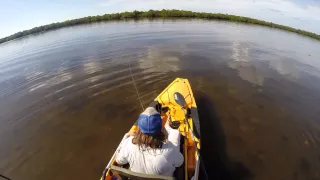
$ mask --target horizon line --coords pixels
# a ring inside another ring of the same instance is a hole
[[[176,18],[205,19],[213,19],[229,21],[245,23],[254,24],[271,27],[288,31],[320,40],[320,35],[312,32],[291,27],[266,21],[248,17],[244,16],[240,16],[229,14],[201,12],[197,12],[186,10],[171,9],[155,10],[151,9],[147,11],[136,11],[138,10],[120,12],[108,14],[80,17],[82,18],[69,19],[64,21],[54,22],[50,24],[47,24],[20,31],[5,37],[0,38],[0,44],[24,37],[29,35],[36,34],[41,32],[45,32],[56,29],[83,24],[87,24],[97,22],[104,22],[112,20],[136,19],[153,18]],[[170,14],[154,14],[157,13],[161,13],[161,12]],[[171,12],[179,13],[177,14],[171,14]]]

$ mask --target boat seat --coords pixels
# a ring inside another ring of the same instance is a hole
[[[175,180],[175,178],[170,176],[154,175],[145,174],[141,173],[133,172],[127,169],[112,165],[111,165],[110,169],[113,175],[117,177],[118,179],[119,177],[123,180],[129,179],[132,180],[146,180],[150,179],[155,180]]]

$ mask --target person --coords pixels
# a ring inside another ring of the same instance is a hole
[[[183,155],[180,152],[180,134],[177,129],[173,129],[169,126],[168,119],[165,125],[165,128],[162,128],[162,120],[160,115],[154,107],[149,107],[142,113],[141,113],[138,119],[138,124],[139,130],[133,135],[124,140],[123,145],[122,143],[121,148],[116,157],[116,162],[120,165],[124,165],[129,163],[131,171],[147,174],[158,175],[173,176],[176,167],[180,167],[183,163],[184,159]]]

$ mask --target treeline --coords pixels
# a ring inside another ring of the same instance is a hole
[[[178,10],[160,10],[162,11],[154,10],[150,10],[145,12],[141,11],[125,12],[121,13],[107,14],[95,16],[90,16],[82,18],[77,19],[69,20],[62,22],[54,23],[37,27],[31,29],[16,33],[10,36],[0,39],[0,44],[11,40],[32,34],[43,32],[60,28],[70,26],[89,23],[96,22],[114,20],[134,19],[153,18],[190,18],[209,19],[213,19],[230,21],[247,23],[254,24],[276,28],[296,33],[314,38],[320,40],[320,35],[310,32],[294,28],[273,23],[246,17],[225,14],[215,13],[209,13],[197,12]]]

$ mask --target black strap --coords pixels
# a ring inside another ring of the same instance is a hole
[[[0,173],[0,177],[7,180],[11,180],[11,179],[1,174]]]

